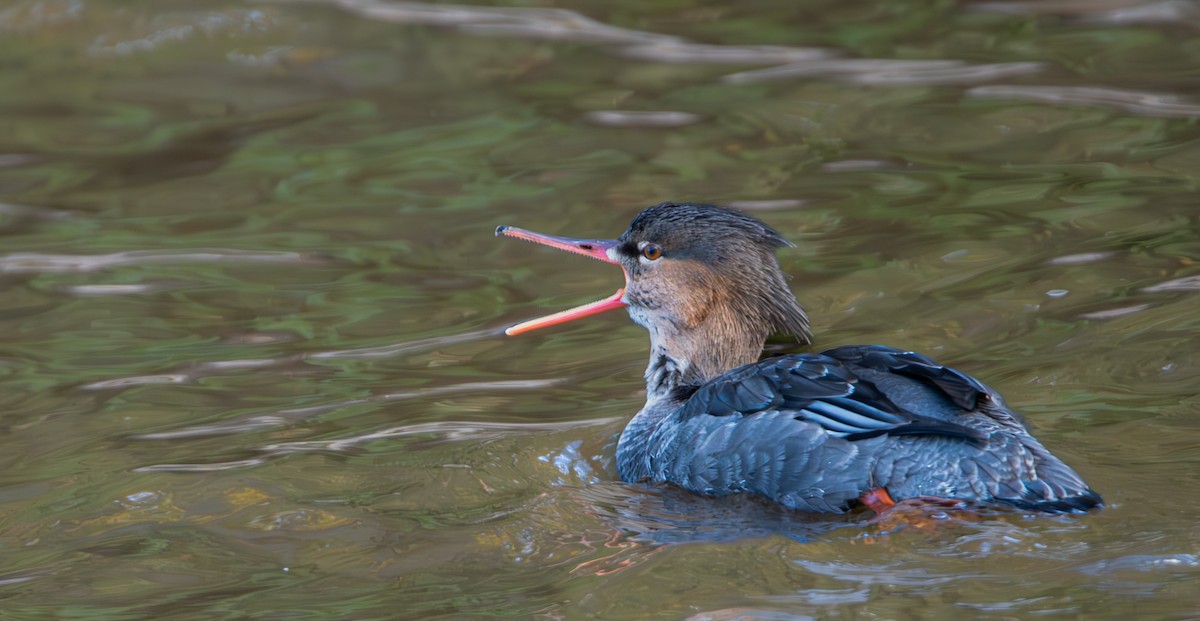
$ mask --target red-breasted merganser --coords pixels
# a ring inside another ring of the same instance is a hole
[[[618,475],[627,482],[668,482],[702,494],[755,493],[796,510],[842,513],[861,503],[881,513],[899,502],[932,498],[1006,505],[1047,512],[1081,512],[1101,506],[1102,498],[1073,470],[1030,435],[1021,417],[993,390],[972,377],[916,353],[877,345],[839,347],[817,354],[784,355],[759,361],[766,338],[773,333],[788,333],[804,343],[812,341],[807,316],[787,285],[774,251],[791,243],[763,222],[733,210],[710,205],[665,203],[643,210],[617,240],[559,238],[501,225],[496,233],[587,256],[623,267],[625,287],[606,299],[508,328],[510,336],[621,307],[651,334],[651,354],[646,374],[646,403],[620,435],[616,457]]]

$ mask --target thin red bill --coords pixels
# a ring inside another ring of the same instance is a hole
[[[608,250],[617,245],[617,240],[578,239],[540,234],[514,227],[502,226],[497,228],[496,234],[516,238],[565,251],[590,257],[608,263],[621,264],[608,255]],[[623,297],[625,288],[621,288],[607,298],[542,317],[517,324],[506,329],[506,334],[512,336],[594,315],[606,311],[624,307]]]

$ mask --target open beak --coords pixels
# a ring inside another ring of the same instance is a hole
[[[608,250],[617,245],[617,240],[577,239],[540,234],[514,227],[501,226],[496,229],[496,235],[515,238],[590,257],[608,263],[621,264],[608,256]],[[506,329],[506,334],[513,336],[537,329],[552,326],[626,306],[622,299],[625,289],[621,288],[607,298],[514,325]]]

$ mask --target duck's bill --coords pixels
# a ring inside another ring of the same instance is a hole
[[[593,302],[514,325],[505,330],[506,335],[513,336],[538,329],[552,326],[583,318],[625,306],[621,299],[624,294],[624,288],[620,288],[612,295],[604,299]]]
[[[503,226],[496,228],[496,235],[516,238],[565,251],[590,257],[607,263],[620,264],[608,255],[608,250],[617,245],[617,240],[578,239],[540,234],[514,227]],[[538,329],[552,326],[587,317],[603,312],[624,307],[622,299],[624,291],[623,287],[607,298],[517,324],[506,329],[506,334],[512,336]]]

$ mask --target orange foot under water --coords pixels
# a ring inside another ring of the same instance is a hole
[[[964,519],[971,521],[978,518],[974,513],[967,511],[968,503],[964,501],[930,496],[925,496],[895,501],[884,488],[875,488],[864,493],[859,497],[860,502],[876,513],[871,523],[879,527],[881,536],[901,528],[910,527],[924,531],[928,531],[955,520]]]

